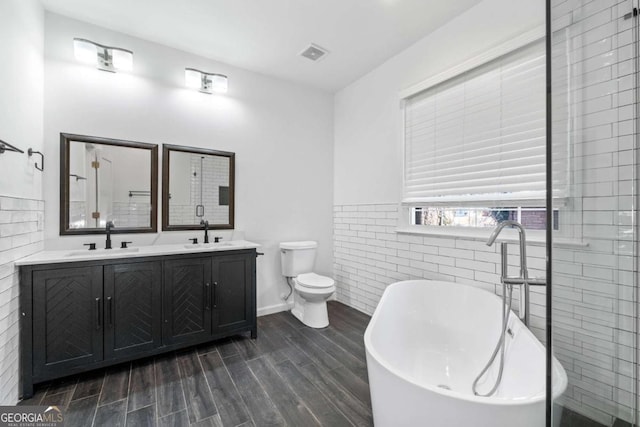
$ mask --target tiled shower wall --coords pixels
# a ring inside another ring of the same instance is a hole
[[[229,187],[229,161],[227,157],[209,156],[204,156],[193,154],[191,160],[190,199],[191,203],[186,205],[170,203],[169,214],[172,224],[199,224],[201,219],[205,219],[211,224],[225,224],[229,222],[229,206],[219,204],[219,187]],[[200,203],[204,208],[204,218],[196,217],[196,206]],[[204,187],[200,188],[203,181]]]
[[[112,206],[113,211],[112,215],[116,220],[116,227],[150,227],[150,222],[151,202],[121,202],[113,201]],[[146,196],[144,197],[147,199],[150,197]]]
[[[129,227],[150,227],[150,222],[151,202],[139,202],[131,201],[123,202],[113,201],[111,205],[112,209],[111,213],[107,216],[106,220],[113,220],[117,228]],[[71,201],[69,211],[69,221],[72,227],[91,228],[95,228],[95,220],[88,214],[85,201]],[[150,197],[144,196],[148,199]]]
[[[564,227],[569,236],[588,243],[589,247],[581,250],[556,248],[554,252],[554,281],[553,308],[554,352],[569,375],[569,388],[557,402],[607,425],[616,417],[631,422],[634,405],[634,348],[636,344],[636,279],[634,275],[634,245],[638,233],[633,227],[634,188],[636,131],[634,121],[635,59],[632,28],[637,18],[625,19],[624,15],[633,11],[631,0],[552,0],[552,18],[553,142],[567,145],[571,161],[570,187],[564,205],[559,208],[564,214]],[[554,178],[564,170],[557,162],[553,168]]]
[[[14,404],[18,401],[19,343],[18,327],[19,311],[19,301],[18,270],[14,264],[16,260],[43,250],[43,230],[44,202],[39,200],[23,199],[0,196],[0,403],[5,404]]]
[[[197,171],[197,175],[192,175],[190,191],[192,204],[190,212],[193,216],[195,212],[194,206],[200,203],[204,206],[204,219],[208,220],[210,224],[224,224],[229,222],[229,206],[219,204],[219,190],[220,186],[229,187],[229,159],[225,157],[213,156],[204,156],[201,164],[201,156],[197,155],[193,155],[191,159],[191,166],[193,171]],[[193,217],[191,221],[179,222],[186,224],[199,223],[200,218]],[[202,199],[199,197],[202,192]],[[204,188],[200,186],[204,183]]]

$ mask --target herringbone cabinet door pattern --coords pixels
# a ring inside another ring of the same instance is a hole
[[[201,335],[206,338],[211,332],[211,289],[211,258],[195,258],[187,260],[166,261],[165,266],[165,310],[167,311],[169,326],[168,330],[170,342],[179,342],[184,339],[191,339],[195,336]]]
[[[146,351],[158,347],[161,343],[161,262],[134,262],[105,267],[105,349],[106,357],[118,357]]]
[[[38,272],[34,273],[34,341],[39,342],[43,350],[34,354],[35,366],[42,366],[44,371],[55,370],[62,366],[72,366],[102,359],[102,322],[100,306],[102,302],[102,288],[100,268],[88,267],[59,269],[42,275]]]

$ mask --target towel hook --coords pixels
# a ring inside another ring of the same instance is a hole
[[[42,152],[36,151],[31,148],[29,148],[28,151],[28,156],[30,157],[34,154],[39,154],[41,157],[41,165],[40,167],[36,161],[35,165],[35,168],[41,171],[45,170],[44,169],[44,156]]]

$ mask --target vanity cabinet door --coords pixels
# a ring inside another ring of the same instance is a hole
[[[164,343],[168,345],[183,343],[189,343],[205,340],[211,335],[211,301],[212,285],[211,280],[212,276],[211,257],[202,257],[168,260],[164,262]]]
[[[219,334],[236,329],[254,325],[256,316],[255,309],[255,253],[245,254],[216,255],[213,259],[214,273],[213,296],[213,320],[214,334]]]
[[[103,331],[104,327],[102,305],[102,267],[74,267],[35,271],[33,276],[33,377],[59,374],[103,359]]]
[[[161,346],[162,332],[161,314],[162,306],[161,300],[162,294],[162,264],[159,260],[154,262],[134,262],[104,266],[105,359],[121,358],[147,352]]]

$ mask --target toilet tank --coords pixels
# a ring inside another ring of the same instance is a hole
[[[281,254],[281,263],[282,275],[286,277],[295,277],[300,274],[312,272],[314,267],[317,244],[315,241],[301,241],[299,242],[284,242],[280,244]]]

